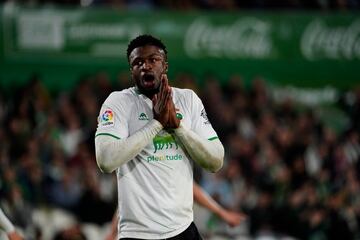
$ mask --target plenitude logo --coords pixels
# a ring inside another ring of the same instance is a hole
[[[163,136],[157,135],[154,139],[153,137],[154,152],[155,153],[159,150],[168,149],[172,149],[174,146],[176,150],[177,148],[178,150],[178,145],[174,137],[171,135],[167,133],[166,135],[161,135]]]
[[[156,155],[148,156],[146,160],[147,162],[151,162],[166,161],[179,161],[183,160],[183,156],[180,154],[176,154],[174,155]]]

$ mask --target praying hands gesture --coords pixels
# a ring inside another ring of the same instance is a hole
[[[161,79],[161,83],[160,88],[158,93],[154,95],[153,99],[152,97],[153,107],[154,119],[158,120],[163,126],[166,129],[174,129],[178,128],[180,124],[180,120],[176,116],[176,111],[175,106],[172,100],[172,91],[167,78],[166,74],[163,74]]]

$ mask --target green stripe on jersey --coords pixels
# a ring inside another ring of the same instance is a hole
[[[214,137],[212,137],[207,140],[211,141],[219,138],[216,136]]]
[[[121,139],[121,138],[116,136],[109,133],[99,133],[95,135],[95,138],[101,135],[114,137],[116,139]]]

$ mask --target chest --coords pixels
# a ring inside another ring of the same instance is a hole
[[[128,119],[129,133],[131,136],[135,132],[144,127],[149,121],[153,119],[153,108],[151,100],[144,100],[142,99],[135,102],[130,110],[130,115]],[[173,99],[178,117],[181,118],[182,124],[191,129],[191,112],[189,107],[185,102],[178,99]]]

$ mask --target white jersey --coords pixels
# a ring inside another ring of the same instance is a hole
[[[119,218],[119,238],[163,239],[173,237],[184,231],[193,221],[193,178],[192,163],[186,152],[176,140],[166,131],[162,130],[157,135],[136,157],[117,169]],[[107,135],[118,139],[127,138],[143,127],[153,118],[152,101],[144,95],[138,93],[135,87],[112,93],[106,100],[101,108],[96,136]],[[216,139],[217,135],[208,120],[202,103],[198,96],[191,90],[185,89],[172,88],[173,99],[177,112],[177,117],[182,119],[182,124],[204,138],[211,140]]]

